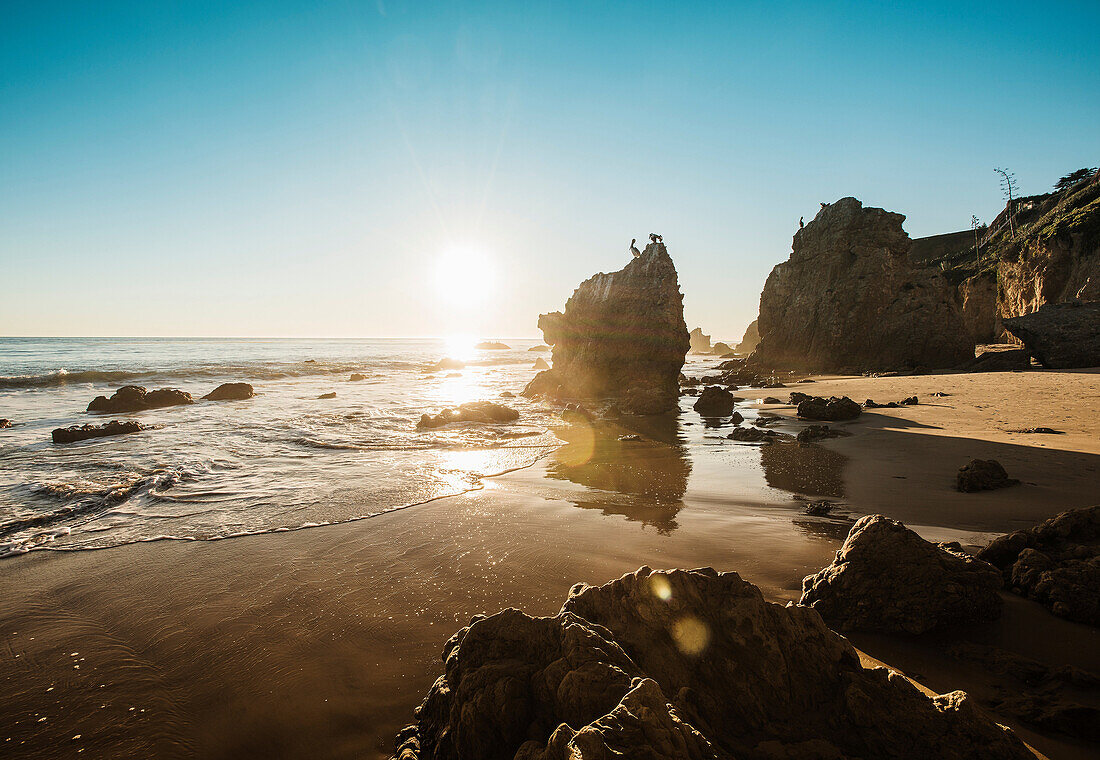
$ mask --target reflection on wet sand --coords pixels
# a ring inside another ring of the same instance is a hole
[[[854,524],[850,521],[841,519],[819,518],[804,518],[802,519],[793,519],[792,523],[811,538],[824,539],[843,542]]]
[[[691,468],[685,448],[679,436],[677,421],[672,417],[640,420],[624,424],[574,424],[558,434],[569,442],[556,451],[547,465],[547,477],[570,481],[596,491],[581,499],[570,499],[579,508],[600,510],[606,515],[618,515],[653,526],[661,533],[669,533],[678,527],[675,517],[682,508]],[[626,495],[628,499],[616,499],[615,494]]]
[[[843,473],[847,458],[842,454],[821,446],[791,442],[782,442],[761,446],[761,461],[768,486],[801,494],[834,497],[844,497]]]

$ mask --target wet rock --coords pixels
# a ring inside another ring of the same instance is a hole
[[[514,398],[515,394],[509,391],[505,391],[500,394],[501,399],[502,398]]]
[[[456,408],[443,409],[438,415],[423,414],[420,421],[417,425],[417,429],[431,429],[454,423],[506,423],[516,421],[519,417],[518,411],[505,406],[486,401],[464,403]]]
[[[328,393],[322,394],[318,396],[318,400],[324,400],[335,399],[338,395],[334,392],[330,392]]]
[[[769,396],[762,399],[762,403],[767,404],[780,404],[784,403],[778,398],[773,396]]]
[[[1003,571],[1006,585],[1014,592],[1043,604],[1058,616],[1095,626],[1100,626],[1100,505],[1065,512],[1037,526],[997,538],[978,555]]]
[[[970,361],[960,366],[961,370],[969,372],[984,372],[1029,370],[1031,366],[1031,357],[1027,349],[1011,349],[1007,350],[996,350],[986,351]]]
[[[1000,463],[995,460],[986,460],[974,459],[968,464],[961,468],[957,474],[956,489],[961,492],[973,492],[1003,488],[1018,484],[1020,480],[1008,478],[1006,471]]]
[[[13,426],[13,422],[6,418],[0,418],[0,429],[4,429],[9,428]]]
[[[864,669],[849,641],[827,629],[813,609],[767,603],[758,589],[733,573],[718,573],[711,569],[657,572],[646,567],[600,587],[577,585],[556,617],[534,618],[514,609],[475,619],[443,645],[444,670],[417,711],[415,724],[398,733],[395,756],[401,760],[576,760],[580,758],[646,758],[650,760],[879,758],[961,760],[1020,760],[1034,757],[1013,733],[984,717],[961,691],[930,697],[887,668]]]
[[[550,366],[543,357],[538,357],[534,363],[533,368],[537,370],[545,370],[550,369]]]
[[[897,402],[877,403],[871,399],[867,399],[862,406],[865,408],[899,408],[910,405],[915,405],[919,404],[917,396],[911,396]]]
[[[697,327],[692,330],[689,334],[689,339],[690,351],[694,353],[710,353],[712,349],[710,336],[703,334],[701,328]]]
[[[245,400],[253,398],[255,394],[253,387],[250,384],[242,382],[226,383],[219,386],[208,394],[202,397],[205,400],[219,401],[230,400]]]
[[[1071,301],[1064,303],[1048,304],[1031,313],[1003,320],[1004,328],[1021,341],[1030,355],[1035,357],[1044,367],[1057,369],[1095,367],[1100,366],[1100,301],[1087,302]]]
[[[352,373],[349,378],[349,381],[354,382],[365,380],[366,376],[360,373]]]
[[[581,405],[573,404],[568,404],[561,413],[561,418],[566,422],[573,424],[590,424],[594,421],[595,417],[592,413]]]
[[[822,500],[808,503],[802,513],[812,516],[827,516],[833,512],[836,506],[834,503],[826,500]]]
[[[800,430],[796,437],[797,441],[801,443],[808,443],[836,437],[846,436],[850,434],[844,431],[832,429],[827,425],[810,425]]]
[[[973,356],[974,343],[949,283],[938,272],[913,266],[907,259],[911,241],[902,228],[903,215],[863,206],[856,198],[845,198],[822,208],[816,218],[795,233],[790,260],[776,266],[769,275],[760,299],[759,326],[760,342],[752,356],[752,364],[777,369],[878,371],[916,367],[933,368],[955,367]]]
[[[527,350],[530,352],[548,352],[551,350],[549,346],[545,345],[538,345],[532,347]]]
[[[480,342],[475,345],[475,349],[482,350],[510,350],[510,346],[501,342],[491,341],[483,341],[485,342]]]
[[[53,429],[52,434],[53,443],[58,444],[69,443],[94,438],[122,435],[138,432],[149,428],[135,421],[123,421],[114,420],[102,425],[95,425],[89,424]]]
[[[789,397],[788,404],[796,406],[803,401],[809,400],[815,398],[814,396],[801,392],[792,392]]]
[[[856,522],[832,564],[803,580],[803,594],[799,604],[813,607],[832,628],[842,631],[854,630],[918,634],[946,624],[995,619],[1001,615],[1002,601],[998,593],[1002,586],[1001,574],[995,567],[962,551],[958,544],[931,544],[900,523],[880,515],[870,515]]]
[[[744,417],[738,411],[734,411],[732,415],[730,420],[733,425],[740,425],[740,423],[744,421]]]
[[[704,417],[726,417],[731,415],[734,409],[733,395],[727,390],[718,386],[709,386],[704,388],[699,398],[692,407]]]
[[[797,415],[801,418],[806,419],[830,421],[843,421],[857,418],[862,412],[861,406],[846,396],[838,397],[833,396],[827,399],[820,397],[810,397],[797,402]]]
[[[726,435],[726,438],[732,440],[739,442],[760,442],[768,438],[770,431],[766,431],[755,427],[735,427],[731,432]]]
[[[86,411],[100,413],[125,413],[194,403],[190,394],[176,389],[162,389],[147,391],[144,387],[128,385],[118,389],[110,398],[98,395],[89,405]]]
[[[564,311],[540,315],[539,325],[547,342],[553,345],[553,368],[539,373],[523,391],[526,396],[544,395],[559,398],[617,398],[626,411],[637,414],[653,414],[677,411],[678,381],[689,345],[676,269],[663,243],[652,243],[622,270],[608,274],[600,273],[582,283],[567,302]]]

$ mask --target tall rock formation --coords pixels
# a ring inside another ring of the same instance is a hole
[[[690,347],[690,351],[698,353],[709,353],[712,349],[710,336],[703,333],[702,328],[698,327],[692,330],[689,334]]]
[[[760,338],[758,327],[758,320],[754,319],[748,326],[740,342],[736,348],[737,353],[748,354],[753,352],[759,344]]]
[[[539,373],[524,390],[524,396],[546,395],[557,398],[612,398],[620,400],[627,411],[639,414],[656,414],[676,410],[678,401],[678,377],[690,345],[676,269],[663,243],[650,243],[642,254],[618,272],[597,274],[582,283],[567,302],[564,311],[540,315],[538,325],[552,349],[553,368]]]
[[[945,280],[932,270],[912,266],[907,258],[911,240],[901,227],[905,216],[878,208],[864,208],[859,200],[848,197],[822,208],[817,217],[794,235],[791,259],[774,267],[762,291],[758,324],[761,341],[752,357],[753,364],[775,368],[851,372],[914,368],[951,368],[973,357],[974,342]]]

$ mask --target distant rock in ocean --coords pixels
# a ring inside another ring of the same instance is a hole
[[[710,336],[703,333],[701,328],[696,327],[689,333],[690,351],[694,353],[710,353],[712,349]]]
[[[550,347],[544,344],[540,344],[532,347],[527,350],[530,352],[547,352],[551,350]]]
[[[469,422],[480,423],[506,423],[515,421],[519,418],[519,414],[516,410],[506,406],[486,401],[464,403],[456,408],[446,408],[436,415],[423,414],[417,426],[418,429],[428,429],[440,427],[448,424]]]
[[[476,618],[443,645],[444,671],[416,712],[416,723],[397,734],[396,760],[459,760],[463,758],[499,758],[511,760],[574,760],[578,758],[643,758],[657,760],[900,758],[906,760],[1034,760],[1034,756],[1013,732],[992,722],[960,691],[928,697],[901,675],[883,667],[865,669],[851,643],[828,628],[814,609],[766,602],[759,589],[733,573],[718,573],[712,569],[659,571],[645,567],[602,586],[575,585],[560,612],[552,617],[531,617],[514,608]]]
[[[430,371],[456,370],[465,368],[465,362],[448,357],[444,357],[430,367]]]
[[[624,410],[638,414],[655,414],[676,411],[678,402],[678,378],[690,345],[676,269],[663,243],[649,243],[643,253],[617,272],[597,274],[581,284],[567,302],[564,311],[540,315],[538,324],[547,342],[552,345],[553,368],[539,373],[523,391],[526,396],[544,395],[559,398],[613,398],[619,400]]]
[[[335,399],[337,396],[336,392],[327,392],[329,393],[322,394],[318,396],[318,400],[326,400]]]
[[[550,365],[543,357],[538,357],[534,363],[533,368],[537,370],[546,370],[550,369]]]
[[[237,400],[245,400],[253,398],[255,394],[253,387],[250,384],[242,382],[236,382],[232,383],[225,383],[219,386],[201,399],[214,401]]]
[[[6,418],[0,418],[0,429],[9,428],[13,426],[13,422]]]
[[[138,432],[149,428],[135,421],[123,421],[114,420],[100,426],[88,424],[54,429],[52,433],[52,441],[56,444],[70,443],[95,438],[121,435]]]
[[[947,281],[935,271],[913,266],[907,257],[912,242],[902,227],[904,215],[863,206],[859,200],[848,197],[823,207],[815,219],[796,232],[789,260],[774,267],[761,294],[758,324],[760,340],[751,360],[754,365],[771,368],[837,372],[883,371],[905,368],[952,368],[974,357],[974,341]]]
[[[104,413],[125,413],[194,403],[192,396],[188,393],[175,389],[160,389],[148,392],[144,387],[128,385],[118,389],[111,397],[97,396],[87,407],[87,412]]]
[[[481,342],[475,345],[475,349],[482,350],[510,350],[510,346],[501,342],[489,341]]]

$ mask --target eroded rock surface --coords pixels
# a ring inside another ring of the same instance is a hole
[[[147,391],[144,387],[128,385],[120,388],[109,398],[105,396],[97,396],[89,405],[86,411],[100,413],[125,413],[194,403],[190,394],[176,389],[162,389]]]
[[[757,588],[734,573],[718,573],[711,569],[657,572],[646,567],[600,587],[577,585],[556,617],[532,618],[515,609],[476,619],[449,640],[442,651],[446,668],[417,712],[417,723],[398,734],[396,756],[402,760],[507,760],[580,760],[584,758],[730,758],[763,759],[917,758],[1010,760],[1034,757],[1013,733],[980,714],[961,691],[928,698],[901,676],[884,668],[864,669],[848,640],[830,631],[813,609],[767,603]]]
[[[105,424],[99,425],[86,424],[79,426],[72,426],[65,428],[57,428],[52,431],[52,441],[56,444],[68,443],[95,438],[121,435],[138,432],[146,429],[148,427],[135,421],[123,421],[113,420]]]
[[[1028,353],[1035,357],[1044,367],[1057,369],[1093,367],[1100,366],[1100,301],[1085,302],[1072,301],[1046,305],[1032,313],[1003,320],[1006,330],[1019,339],[1024,345]]]
[[[862,407],[846,396],[842,397],[831,397],[827,399],[820,397],[807,397],[803,394],[791,394],[793,403],[797,403],[797,415],[804,419],[828,421],[843,421],[857,418],[862,412]],[[800,397],[798,401],[794,401],[795,397]]]
[[[464,403],[456,408],[446,408],[436,415],[423,414],[417,428],[437,428],[448,424],[469,422],[478,423],[502,423],[513,422],[519,418],[519,412],[509,407],[486,401]]]
[[[1000,537],[980,552],[979,556],[1002,570],[1006,584],[1013,592],[1039,602],[1061,617],[1100,627],[1100,505],[1065,512],[1037,526]]]
[[[989,563],[966,554],[955,544],[932,544],[898,522],[880,515],[870,515],[856,522],[832,564],[803,580],[803,594],[799,604],[816,609],[830,626],[841,631],[855,630],[918,634],[946,624],[995,619],[1001,615],[1002,600],[998,593],[1002,586],[1000,573]]]
[[[235,382],[233,383],[224,383],[206,395],[202,397],[205,400],[219,401],[232,400],[246,400],[255,397],[255,392],[253,388],[250,384],[242,382]]]
[[[790,259],[772,269],[761,295],[758,327],[761,340],[753,355],[753,364],[773,368],[825,371],[876,371],[905,368],[951,368],[973,357],[974,342],[947,280],[932,270],[913,266],[907,258],[911,240],[902,228],[903,215],[863,206],[856,198],[845,198],[822,208],[815,219],[795,233]]]
[[[539,326],[552,349],[553,368],[539,373],[523,391],[526,396],[544,395],[559,398],[619,398],[625,411],[641,414],[657,414],[677,410],[678,380],[690,343],[683,317],[683,305],[675,267],[663,243],[652,243],[622,270],[608,274],[600,273],[582,283],[567,302],[564,311],[540,315]]]

